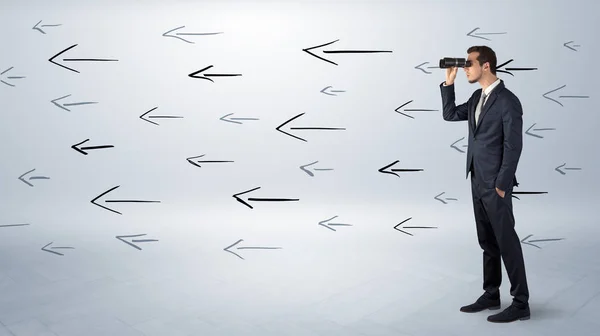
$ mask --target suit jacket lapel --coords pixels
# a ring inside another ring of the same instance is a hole
[[[480,114],[479,119],[476,126],[474,130],[474,132],[478,132],[477,131],[483,120],[483,119],[489,110],[492,106],[496,99],[499,91],[504,87],[503,81],[500,81],[497,86],[493,89],[489,97],[487,97],[487,98]]]
[[[480,99],[475,99],[473,103],[472,102],[471,107],[469,111],[469,125],[474,132],[475,130],[475,113],[479,100]],[[476,97],[480,97],[480,94],[477,94]],[[478,90],[481,92],[481,89]]]

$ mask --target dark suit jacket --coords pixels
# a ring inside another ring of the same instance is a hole
[[[496,187],[503,191],[512,190],[513,186],[518,186],[515,174],[522,150],[523,124],[522,117],[523,113],[520,101],[501,81],[490,93],[480,114],[477,126],[475,126],[475,110],[480,98],[482,90],[481,88],[474,92],[468,101],[457,106],[455,102],[455,89],[454,84],[447,86],[440,84],[443,109],[443,118],[447,121],[468,121],[468,144],[466,173],[467,177],[470,171],[483,187],[492,188]]]

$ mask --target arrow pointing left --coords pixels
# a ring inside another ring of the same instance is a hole
[[[7,80],[18,79],[27,78],[24,76],[7,76],[6,78]],[[15,87],[15,85],[8,82],[2,79],[0,79],[0,83],[1,81],[2,83],[12,87]],[[12,66],[7,69],[1,72],[0,75],[1,76],[13,69],[13,67]]]
[[[91,139],[87,139],[79,143],[72,145],[71,148],[84,155],[88,155],[89,154],[85,151],[88,150],[92,150],[108,148],[112,148],[115,146],[111,145],[105,145],[91,146],[87,146],[79,148],[78,146],[90,140]]]
[[[238,254],[230,250],[232,248],[237,245],[241,242],[243,241],[243,239],[239,239],[239,240],[231,245],[224,248],[224,251],[231,253],[244,260],[244,258]],[[250,246],[248,247],[237,247],[236,249],[240,250],[241,249],[258,249],[262,250],[271,249],[283,249],[280,247],[254,247]]]
[[[193,165],[201,168],[201,165],[197,164],[200,163],[226,163],[233,162],[235,161],[216,160],[208,160],[198,161],[194,162],[193,160],[205,156],[205,154],[203,154],[198,156],[192,157],[190,157],[186,159],[189,163]]]
[[[79,73],[80,72],[76,70],[59,63],[55,62],[54,59],[58,57],[60,55],[77,46],[77,44],[75,44],[61,51],[55,55],[51,57],[48,61],[54,64],[62,67],[66,69],[74,72]],[[87,61],[118,61],[117,59],[113,59],[91,58],[63,58],[62,60],[65,62]]]
[[[222,32],[204,33],[196,33],[182,32],[178,32],[174,34],[170,34],[173,32],[186,27],[185,26],[182,26],[175,28],[168,31],[162,34],[163,37],[171,37],[176,38],[188,43],[192,44],[195,42],[189,41],[178,36],[192,36],[211,35],[222,34]]]
[[[93,199],[92,198],[91,203],[107,210],[118,214],[122,214],[122,213],[112,209],[104,206],[97,203],[96,202],[99,198],[109,193],[114,190],[121,186],[116,186],[104,192]],[[106,203],[160,203],[160,201],[140,200],[105,200]]]
[[[359,53],[392,53],[392,51],[386,50],[323,50],[323,53],[337,54],[346,53],[354,53],[352,54]],[[332,64],[339,65],[334,62],[317,55],[310,51],[312,50],[323,47],[334,43],[340,40],[338,39],[331,42],[307,48],[301,49],[305,52],[317,58]]]
[[[64,256],[64,254],[46,248],[50,245],[54,243],[52,242],[49,243],[45,245],[45,246],[41,248],[41,250],[58,255],[63,256]],[[74,247],[60,247],[56,246],[58,247],[51,247],[51,249],[74,249]]]
[[[331,223],[330,221],[338,217],[337,215],[335,216],[324,220],[319,222],[318,225],[322,226],[331,230],[336,231],[332,226],[352,226],[352,224],[336,223]]]
[[[39,27],[54,27],[61,26],[61,24],[45,24],[41,25],[39,24],[43,21],[41,20],[32,27],[33,30],[38,30],[40,33],[45,34],[47,33]]]
[[[34,171],[36,170],[34,169],[31,170],[25,173],[17,178],[31,187],[33,187],[33,185],[23,178],[24,176]],[[27,179],[31,180],[46,179],[50,179],[49,177],[43,176],[32,176]]]
[[[378,170],[379,172],[394,175],[400,177],[396,172],[416,172],[423,171],[423,169],[391,169],[388,171],[385,170],[387,169],[399,162],[399,160],[396,160],[390,164],[383,167]]]
[[[248,198],[248,201],[253,201],[274,202],[284,202],[295,201],[299,201],[299,199],[279,198]],[[246,191],[235,194],[231,197],[233,197],[239,202],[243,204],[252,209],[254,208],[248,203],[242,199],[237,196],[239,196],[253,191],[261,188],[262,187],[257,187]]]
[[[526,71],[537,70],[537,68],[504,68],[507,70],[500,70],[502,67],[512,62],[513,60],[514,59],[510,59],[510,60],[497,66],[496,69],[497,72],[500,72],[509,74],[514,77],[514,75],[509,71]]]
[[[69,106],[76,106],[80,105],[97,104],[97,102],[84,102],[68,103],[60,104],[56,102],[67,97],[71,96],[71,94],[70,94],[55,99],[50,102],[54,104],[54,105],[62,109],[68,111],[72,111],[66,107]]]
[[[283,123],[277,127],[276,126],[276,130],[287,135],[305,142],[308,141],[304,139],[284,131],[280,129],[287,124],[305,114],[306,113],[301,113],[291,118]],[[333,127],[290,127],[290,130],[345,130],[345,128]]]
[[[582,168],[568,167],[563,167],[567,164],[565,163],[555,168],[555,172],[556,171],[562,174],[562,175],[566,175],[566,173],[562,170],[560,169],[563,168],[565,170],[582,170]]]
[[[397,228],[399,226],[408,221],[412,219],[412,217],[410,217],[399,223],[395,226],[394,225],[394,229],[395,229],[408,235],[414,236],[410,233]],[[407,229],[411,228],[414,229],[437,229],[437,227],[423,226],[405,226],[402,228]]]
[[[540,249],[542,248],[532,243],[540,242],[555,241],[564,240],[564,238],[559,238],[543,239],[527,240],[527,239],[534,235],[532,233],[521,240],[522,243],[525,244],[536,247]]]
[[[485,40],[489,40],[491,39],[481,36],[484,35],[493,35],[506,34],[506,32],[487,33],[475,33],[475,34],[473,33],[481,28],[477,27],[468,33],[466,35],[471,37],[485,39]]]
[[[396,112],[410,118],[414,118],[413,116],[403,113],[397,110],[413,102],[413,100],[411,100],[401,105],[395,109]],[[439,110],[433,109],[404,109],[404,111],[409,112],[422,112],[437,111]]]
[[[196,71],[189,74],[187,75],[192,78],[205,79],[214,82],[210,77],[224,77],[241,76],[241,74],[219,74],[221,73],[206,74],[206,73],[200,76],[196,76],[200,73],[213,67],[213,65],[210,65],[206,67],[197,71]]]
[[[179,118],[183,118],[182,116],[162,115],[152,115],[147,117],[148,119],[147,119],[145,118],[147,114],[157,109],[159,107],[154,107],[143,114],[139,116],[139,118],[150,123],[157,125],[159,125],[159,124],[153,121],[149,120],[149,119],[168,119]]]
[[[152,242],[159,241],[156,239],[132,239],[131,242],[128,241],[123,238],[132,238],[144,236],[147,234],[137,234],[135,235],[129,235],[115,236],[115,238],[139,250],[143,250],[140,247],[132,243],[137,243]]]

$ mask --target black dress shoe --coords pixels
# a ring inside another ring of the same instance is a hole
[[[497,298],[492,298],[484,294],[472,304],[461,307],[460,310],[462,312],[473,313],[482,311],[486,309],[495,310],[500,309],[501,302],[499,297]]]
[[[530,319],[530,311],[529,306],[521,307],[518,306],[513,303],[503,311],[497,314],[488,316],[487,320],[490,322],[502,323],[511,322],[519,320],[526,320]]]

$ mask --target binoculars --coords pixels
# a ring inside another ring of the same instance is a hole
[[[439,67],[441,68],[462,67],[470,67],[472,62],[464,58],[456,58],[446,57],[439,60]]]

